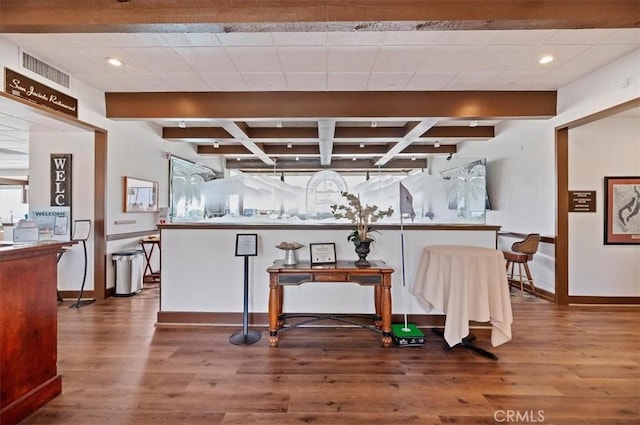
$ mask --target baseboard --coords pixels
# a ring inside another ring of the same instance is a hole
[[[72,291],[59,291],[63,299],[77,299],[80,294],[80,291],[74,291],[76,290]],[[83,291],[82,296],[82,298],[95,298],[93,289],[88,291]]]
[[[49,401],[61,393],[62,385],[62,379],[60,374],[55,376],[32,390],[5,407],[0,412],[0,424],[16,424],[31,414],[44,405]]]

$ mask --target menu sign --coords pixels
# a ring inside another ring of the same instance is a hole
[[[569,212],[596,212],[596,191],[569,191]]]
[[[5,92],[29,101],[55,110],[77,118],[77,99],[71,97],[5,67]]]

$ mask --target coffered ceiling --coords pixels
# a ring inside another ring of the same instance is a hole
[[[477,2],[459,1],[390,2],[369,0],[354,4],[328,1],[251,1],[239,2],[161,1],[152,10],[135,1],[105,2],[91,10],[86,3],[74,0],[62,6],[51,1],[38,2],[34,9],[17,14],[22,2],[3,1],[0,7],[0,36],[19,46],[21,50],[72,76],[71,89],[83,82],[106,92],[107,117],[117,120],[147,120],[171,143],[191,143],[198,155],[225,156],[229,168],[258,169],[316,169],[322,167],[362,169],[380,166],[399,169],[422,168],[429,156],[455,153],[459,144],[490,141],[505,119],[548,118],[556,112],[548,107],[559,88],[640,47],[638,2],[613,1],[603,10],[601,2],[579,2],[557,2],[486,1],[480,9]],[[0,154],[15,147],[14,121],[2,102],[0,108]],[[106,63],[108,57],[120,58],[125,64],[116,68]],[[543,55],[553,55],[554,61],[543,66],[538,61]]]

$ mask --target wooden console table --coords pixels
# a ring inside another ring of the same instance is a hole
[[[141,239],[140,244],[142,248],[145,259],[145,267],[143,275],[143,283],[155,283],[160,282],[160,270],[154,272],[151,263],[155,247],[158,246],[158,253],[161,249],[160,242],[160,238],[156,236]]]
[[[278,346],[278,331],[283,328],[286,315],[283,314],[283,286],[295,286],[308,282],[353,282],[365,286],[375,286],[374,299],[376,320],[375,325],[382,333],[382,345],[388,347],[391,343],[391,274],[395,271],[381,261],[371,261],[371,267],[365,268],[359,268],[355,266],[353,261],[339,261],[334,265],[311,266],[309,262],[301,262],[293,266],[285,266],[281,259],[266,270],[270,274],[269,308],[269,342],[272,347]],[[337,319],[337,315],[330,315],[323,318]]]

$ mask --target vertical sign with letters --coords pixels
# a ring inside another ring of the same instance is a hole
[[[71,207],[72,182],[71,167],[72,154],[51,154],[50,170],[51,178],[51,206],[67,206]]]

